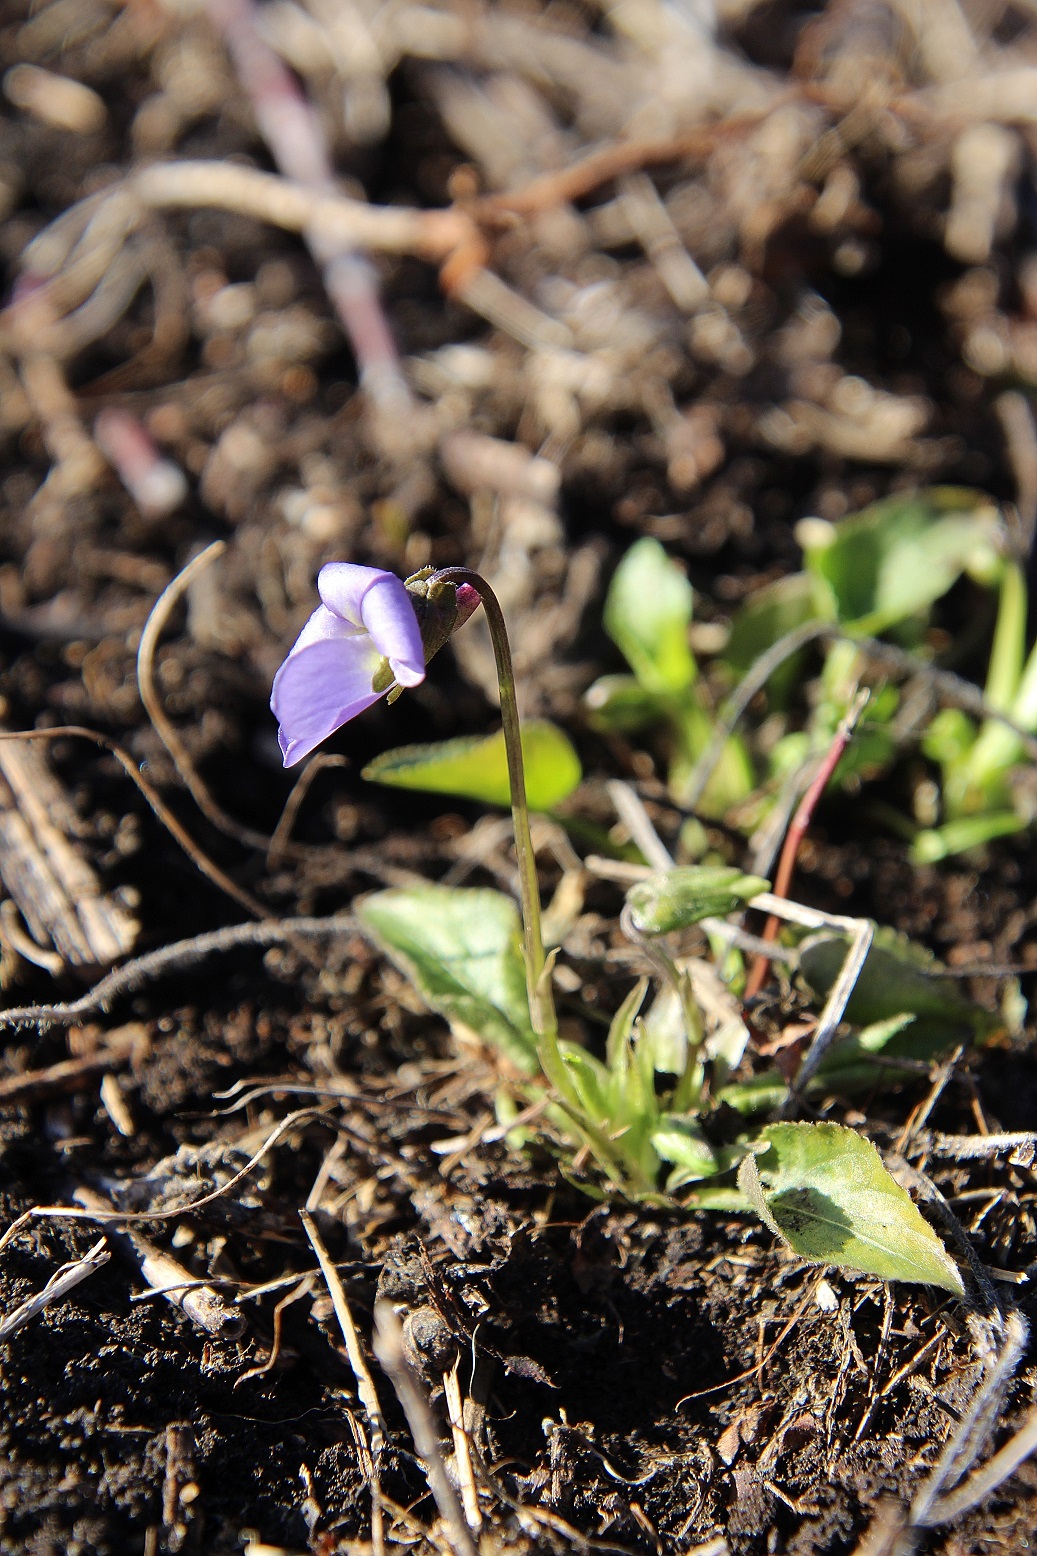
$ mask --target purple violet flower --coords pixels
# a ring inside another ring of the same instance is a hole
[[[380,569],[346,563],[328,563],[320,571],[317,582],[322,603],[312,615],[274,679],[270,706],[280,723],[279,740],[286,768],[297,763],[338,728],[374,703],[395,684],[413,688],[425,679],[425,650],[412,596],[399,577]]]

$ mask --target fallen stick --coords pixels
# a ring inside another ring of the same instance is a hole
[[[105,1234],[135,1265],[148,1288],[156,1291],[212,1338],[233,1339],[244,1330],[245,1320],[241,1313],[229,1309],[221,1293],[213,1287],[202,1284],[170,1255],[155,1245],[135,1228],[110,1226]],[[109,1201],[88,1186],[78,1186],[71,1197],[80,1205],[103,1216],[119,1214]]]
[[[78,828],[72,804],[38,748],[0,739],[0,878],[25,921],[32,939],[9,936],[20,953],[57,974],[65,966],[88,968],[109,966],[131,951],[139,925],[113,895],[106,894],[90,865],[73,848],[70,838]]]

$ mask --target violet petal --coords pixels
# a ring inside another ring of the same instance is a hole
[[[408,687],[417,685],[425,679],[425,659],[419,624],[409,595],[402,581],[390,574],[385,574],[365,590],[361,603],[362,620],[380,654],[387,658],[399,684]]]
[[[326,606],[322,604],[314,611],[301,631],[290,652],[293,655],[317,642],[332,640],[345,640],[367,635],[362,627],[352,625]]]
[[[333,562],[324,565],[318,574],[317,583],[318,592],[325,605],[338,616],[355,627],[363,627],[362,608],[364,596],[371,587],[387,578],[402,588],[399,580],[386,570],[349,563]]]
[[[380,694],[372,691],[372,680],[381,658],[367,633],[313,642],[292,652],[278,671],[273,683],[271,706],[280,723],[279,740],[286,767],[296,764],[335,730],[378,700]]]

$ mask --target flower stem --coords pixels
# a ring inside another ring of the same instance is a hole
[[[479,593],[487,619],[495,657],[508,770],[521,900],[528,999],[533,1029],[539,1038],[553,1038],[557,1025],[542,936],[540,895],[530,828],[513,663],[505,620],[494,590],[479,574],[463,567],[450,567],[437,572],[435,578],[455,585],[468,584]]]

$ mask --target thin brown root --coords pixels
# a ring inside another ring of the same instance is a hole
[[[218,539],[197,555],[172,579],[153,606],[141,635],[137,658],[137,677],[140,696],[151,723],[174,763],[179,776],[205,817],[219,830],[246,846],[265,850],[272,844],[271,838],[239,823],[219,806],[198,774],[187,750],[163,709],[154,680],[154,660],[158,642],[174,606],[194,579],[226,552],[226,543]]]
[[[281,863],[288,849],[290,836],[299,812],[314,779],[321,770],[334,767],[344,767],[348,765],[347,758],[338,755],[321,753],[313,757],[305,766],[291,792],[267,848],[267,868],[274,869]]]
[[[148,780],[144,778],[129,753],[110,739],[84,726],[70,725],[38,730],[15,732],[0,732],[0,740],[23,741],[38,739],[79,738],[90,740],[113,755],[139,790],[158,819],[196,866],[210,881],[254,917],[270,920],[274,917],[271,911],[229,877],[203,852],[168,808]]]
[[[0,1011],[0,1028],[33,1025],[71,1025],[84,1016],[106,1010],[119,997],[136,991],[149,981],[202,960],[207,956],[247,945],[266,946],[344,932],[356,928],[352,915],[341,914],[327,917],[253,921],[209,932],[171,944],[132,960],[105,977],[86,994],[72,1002],[18,1007]]]
[[[36,1220],[84,1220],[93,1222],[126,1224],[144,1221],[154,1222],[189,1216],[228,1194],[251,1173],[278,1141],[299,1124],[321,1123],[333,1129],[338,1127],[334,1118],[320,1109],[307,1107],[288,1115],[279,1123],[248,1162],[223,1185],[196,1200],[165,1211],[154,1208],[136,1212],[115,1209],[107,1210],[61,1206],[33,1206],[17,1218],[0,1237],[0,1252],[24,1230]]]

